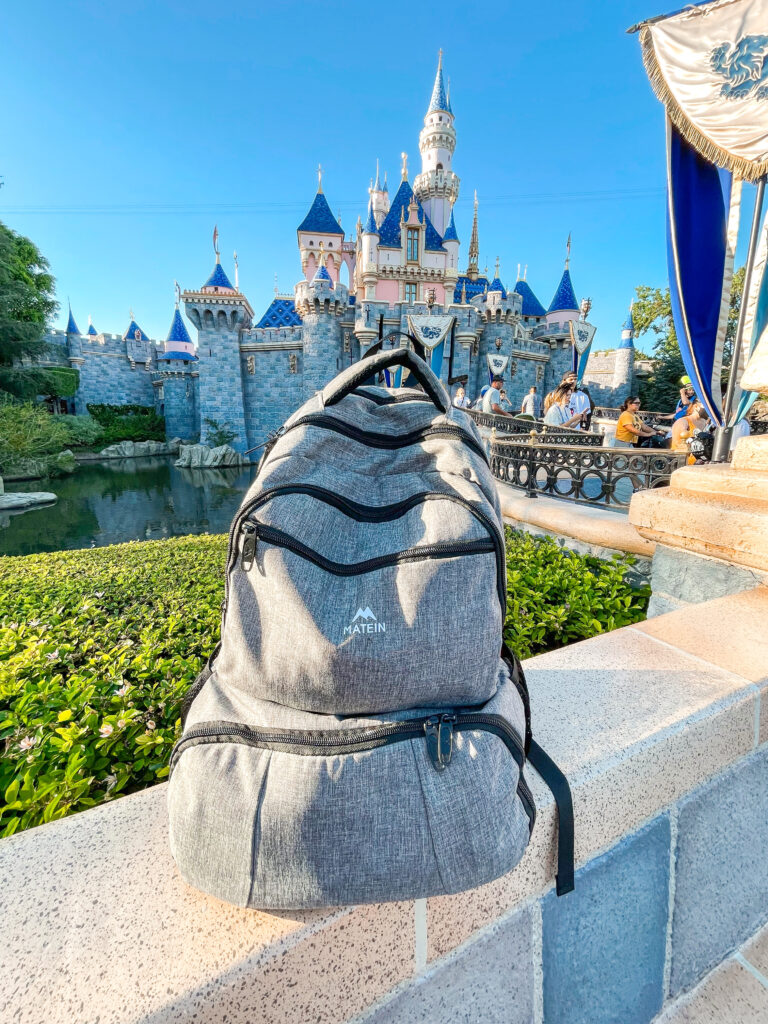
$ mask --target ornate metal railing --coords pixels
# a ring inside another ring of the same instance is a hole
[[[554,444],[495,438],[490,444],[490,461],[493,474],[500,481],[522,489],[533,499],[541,494],[587,504],[622,508],[627,507],[635,491],[668,485],[671,473],[686,462],[687,455],[652,449],[644,450],[616,449]]]
[[[537,421],[470,410],[466,410],[479,427],[494,429],[498,435],[524,435],[529,438],[533,431],[539,437],[546,437],[548,442],[552,444],[575,445],[597,447],[602,446],[604,438],[602,434],[580,431],[565,427],[554,427]]]

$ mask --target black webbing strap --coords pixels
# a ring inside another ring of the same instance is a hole
[[[574,890],[574,821],[572,797],[567,779],[555,763],[536,741],[532,739],[528,753],[528,761],[537,773],[552,792],[558,813],[558,858],[556,880],[556,890],[558,897]]]

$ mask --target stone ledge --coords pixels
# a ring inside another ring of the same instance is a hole
[[[602,508],[580,505],[573,502],[546,497],[528,498],[523,492],[506,484],[496,481],[503,516],[512,523],[524,523],[566,537],[615,551],[626,552],[646,558],[652,557],[656,543],[643,537],[631,523],[625,513]]]
[[[168,849],[164,785],[0,841],[0,955],[5,983],[0,998],[0,1019],[52,1024],[81,1020],[161,1022],[189,1019],[195,1013],[205,1021],[338,1024],[359,1014],[499,918],[546,893],[552,886],[555,832],[553,806],[548,792],[529,771],[540,813],[531,846],[517,870],[480,890],[427,900],[425,949],[422,910],[412,903],[297,913],[259,913],[228,906],[185,885],[178,875]],[[531,692],[535,735],[570,777],[577,811],[577,861],[587,863],[754,749],[759,738],[759,659],[722,654],[719,646],[746,647],[766,623],[767,603],[760,595],[722,599],[713,610],[700,605],[697,612],[706,614],[710,645],[690,654],[690,622],[672,615],[641,628],[627,628],[529,660],[525,666]],[[745,599],[757,621],[744,628]]]

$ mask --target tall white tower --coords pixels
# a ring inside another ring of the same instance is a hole
[[[452,207],[458,197],[460,181],[450,168],[456,143],[453,114],[450,105],[449,91],[445,87],[442,68],[442,49],[439,55],[439,62],[431,99],[419,140],[419,146],[422,158],[422,171],[414,180],[413,189],[437,231],[442,237],[449,226]]]

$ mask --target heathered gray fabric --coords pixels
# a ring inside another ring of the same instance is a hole
[[[330,757],[297,755],[223,743],[190,747],[181,755],[169,782],[169,810],[172,852],[183,876],[193,885],[229,902],[260,909],[291,909],[404,899],[453,892],[483,884],[514,868],[528,842],[528,820],[517,794],[518,766],[502,741],[490,733],[474,731],[456,734],[451,764],[441,774],[433,768],[422,738],[360,753]],[[367,719],[317,715],[260,701],[223,687],[215,672],[192,706],[186,729],[201,722],[226,720],[280,728],[342,730],[429,714],[431,709],[419,709]],[[484,711],[501,715],[524,737],[524,714],[521,700],[502,663],[496,678],[498,690]]]
[[[425,546],[504,540],[496,489],[486,459],[458,437],[439,434],[400,448],[377,448],[314,424],[289,428],[268,453],[233,525],[227,568],[227,594],[220,649],[211,675],[191,705],[184,733],[204,723],[228,722],[251,728],[344,731],[487,702],[482,711],[502,715],[522,739],[526,733],[522,701],[499,655],[503,622],[496,551],[423,558],[344,576],[260,535],[253,558],[245,562],[243,526],[277,529],[329,561],[348,565]],[[494,879],[514,867],[527,845],[530,825],[517,792],[520,770],[501,738],[480,730],[455,734],[452,763],[440,773],[433,766],[423,737],[344,756],[310,756],[219,741],[185,747],[169,780],[171,850],[184,877],[196,887],[243,907],[289,909],[417,898],[459,891]],[[482,448],[476,425],[440,391],[446,412],[423,400],[383,405],[357,393],[326,407],[338,385],[358,373],[350,369],[295,413],[287,427],[313,412],[389,439],[427,427],[460,428]],[[415,506],[381,522],[376,511],[353,514],[311,494],[269,495],[255,510],[251,504],[272,488],[288,486],[319,487],[342,499],[376,510],[421,495]],[[405,393],[366,389],[379,397]]]

